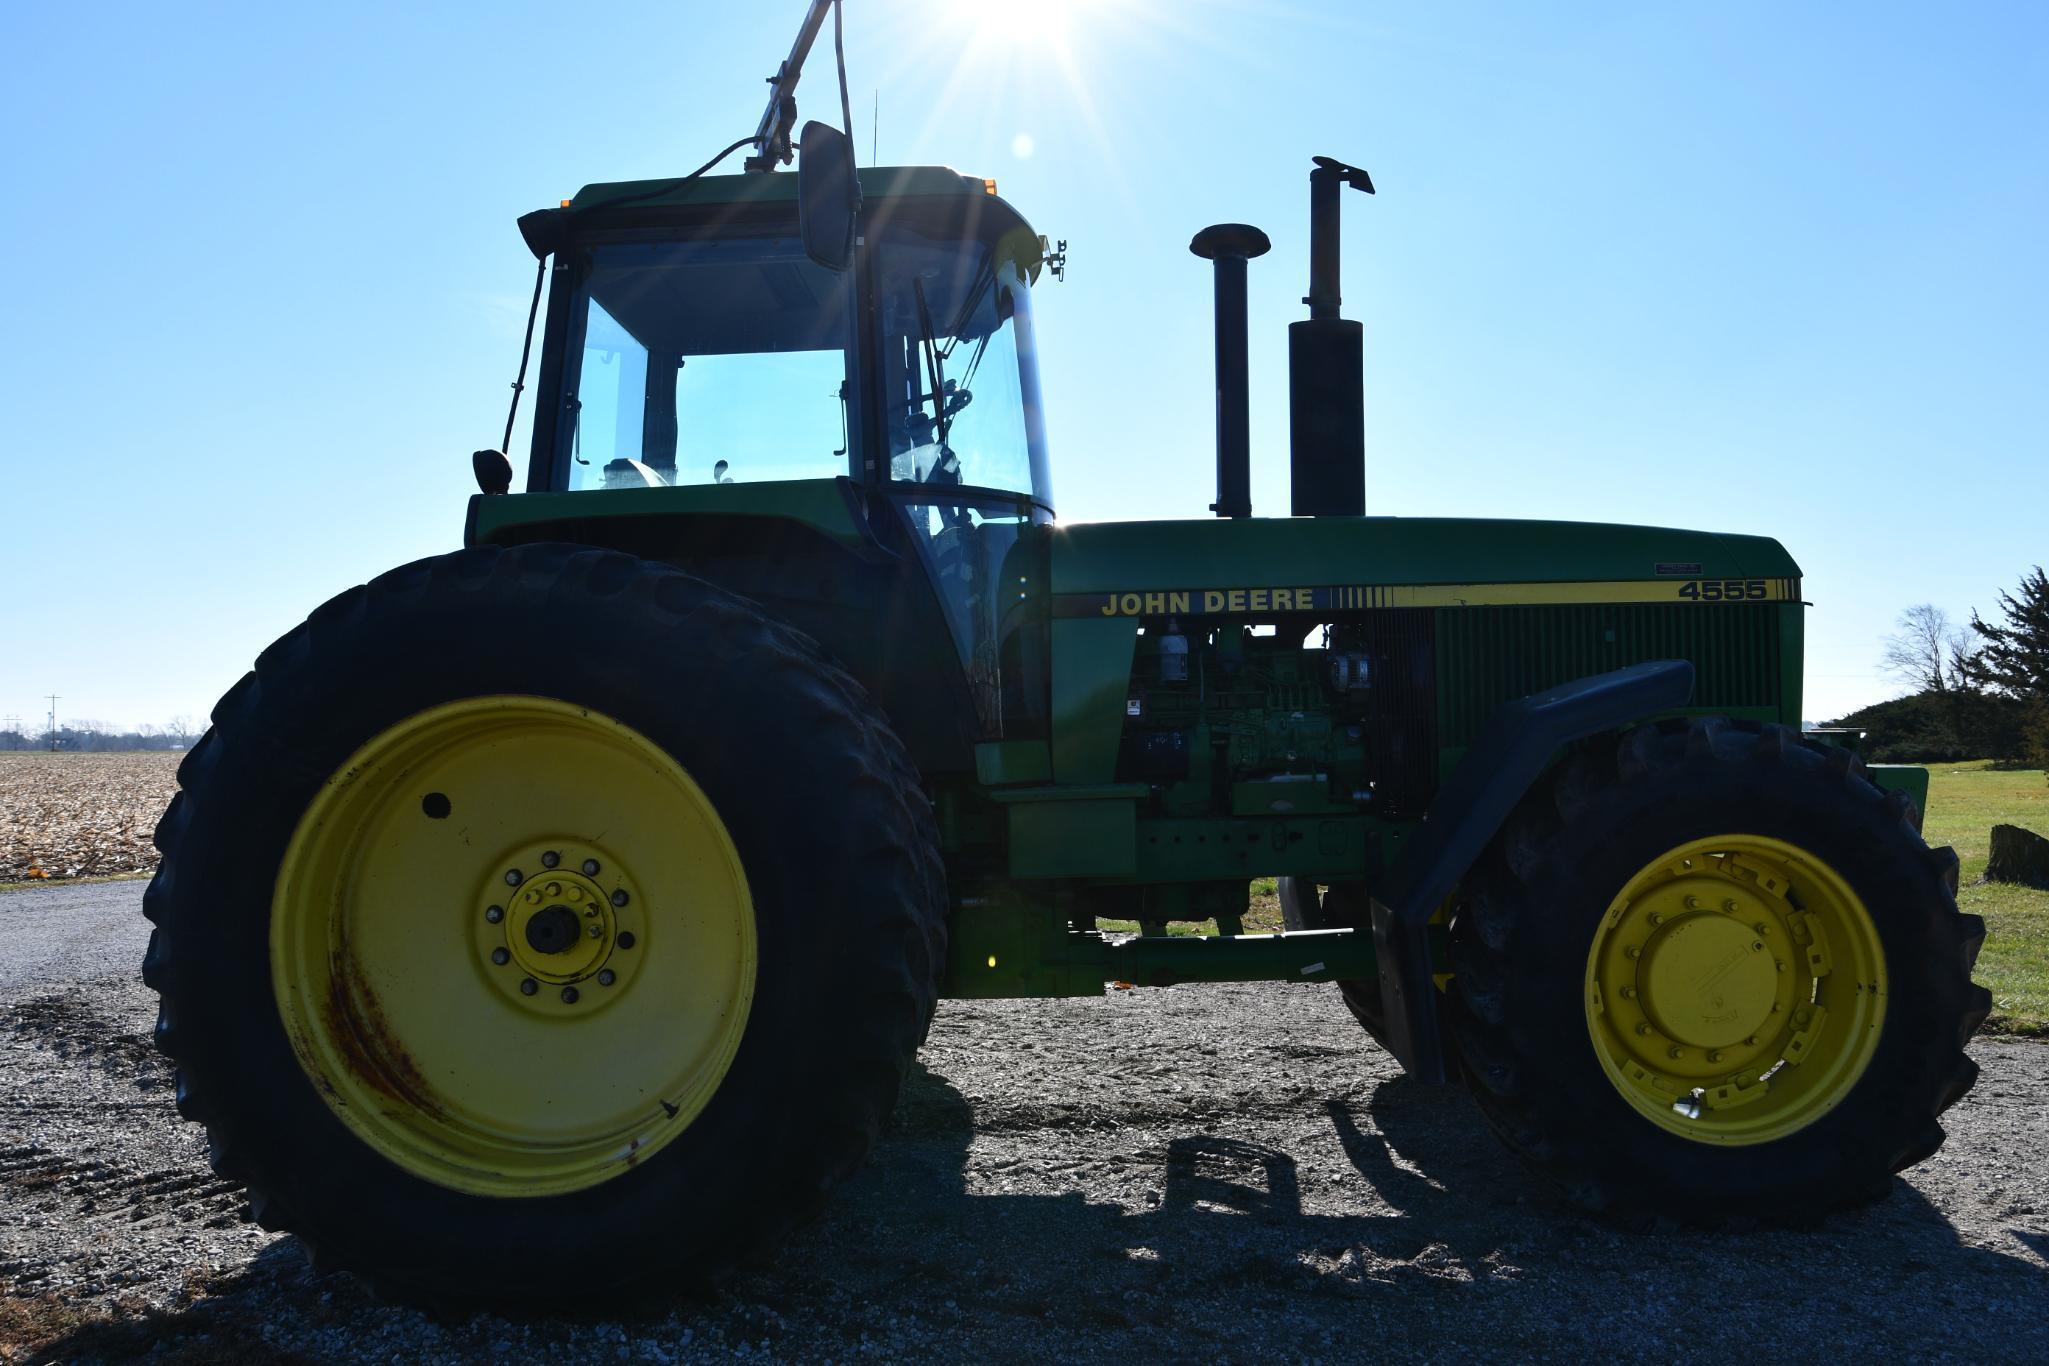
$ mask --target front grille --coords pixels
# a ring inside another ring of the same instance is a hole
[[[1562,606],[1508,606],[1441,609],[1436,613],[1438,744],[1463,749],[1501,703],[1583,677],[1653,660],[1688,659],[1696,666],[1696,684],[1692,705],[1709,710],[1776,706],[1781,679],[1780,608],[1773,604],[1712,605],[1590,604]]]

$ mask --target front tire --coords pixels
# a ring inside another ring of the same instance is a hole
[[[1370,893],[1363,882],[1338,882],[1321,889],[1313,880],[1295,877],[1276,878],[1276,891],[1286,932],[1346,928],[1370,936],[1372,932]],[[1378,978],[1338,979],[1341,998],[1354,1019],[1383,1048],[1388,1047],[1383,999]]]
[[[608,1294],[649,1280],[703,1277],[766,1251],[867,1154],[931,1018],[944,952],[945,894],[930,809],[898,741],[864,692],[808,641],[745,602],[671,568],[600,550],[534,546],[466,551],[410,565],[334,599],[270,649],[220,704],[157,831],[164,861],[144,900],[154,931],[144,977],[161,995],[157,1042],[178,1064],[179,1111],[206,1124],[215,1170],[248,1184],[257,1218],[402,1295],[445,1302],[554,1303],[566,1284]]]
[[[1453,921],[1453,1033],[1468,1085],[1493,1128],[1525,1161],[1591,1211],[1710,1224],[1731,1216],[1797,1222],[1883,1194],[1892,1175],[1932,1154],[1945,1137],[1936,1117],[1968,1091],[1978,1071],[1963,1049],[1990,1006],[1989,994],[1969,981],[1984,925],[1955,909],[1956,857],[1921,842],[1906,797],[1880,792],[1849,753],[1807,744],[1789,729],[1705,718],[1641,728],[1565,762],[1522,805],[1465,889]]]

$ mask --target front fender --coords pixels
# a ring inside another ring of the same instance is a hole
[[[1490,718],[1433,802],[1425,820],[1408,841],[1371,909],[1388,1047],[1409,1073],[1424,1082],[1442,1082],[1446,1074],[1427,931],[1428,921],[1478,859],[1510,813],[1564,745],[1684,706],[1693,691],[1694,669],[1689,661],[1657,661],[1585,678],[1505,704]]]

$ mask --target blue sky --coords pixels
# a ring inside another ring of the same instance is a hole
[[[1811,612],[1807,715],[1825,717],[1896,691],[1874,668],[1879,639],[1901,607],[1928,600],[1966,617],[2049,553],[2049,8],[2034,4],[1810,6],[1253,4],[1246,0],[851,0],[846,50],[863,161],[876,91],[883,162],[942,162],[999,179],[1003,194],[1073,252],[1068,282],[1042,291],[1038,318],[1060,509],[1066,520],[1200,515],[1211,496],[1210,291],[1187,238],[1213,220],[1259,223],[1276,249],[1251,267],[1255,511],[1286,508],[1285,330],[1306,287],[1306,159],[1329,153],[1371,168],[1381,194],[1346,198],[1345,311],[1366,321],[1370,511],[1406,515],[1553,516],[1699,526],[1780,536],[1804,566]],[[1,713],[37,718],[53,690],[63,714],[129,724],[205,712],[260,648],[327,596],[390,565],[458,544],[472,448],[497,441],[532,269],[511,220],[593,181],[680,173],[750,129],[803,6],[620,3],[604,6],[8,6],[2,13],[6,288],[0,348]],[[807,116],[835,106],[828,65],[806,78]]]

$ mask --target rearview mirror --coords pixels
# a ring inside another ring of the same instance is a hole
[[[852,142],[841,130],[815,120],[806,123],[801,133],[798,178],[799,233],[808,259],[828,269],[841,272],[850,268],[853,258],[855,223],[860,200]]]

